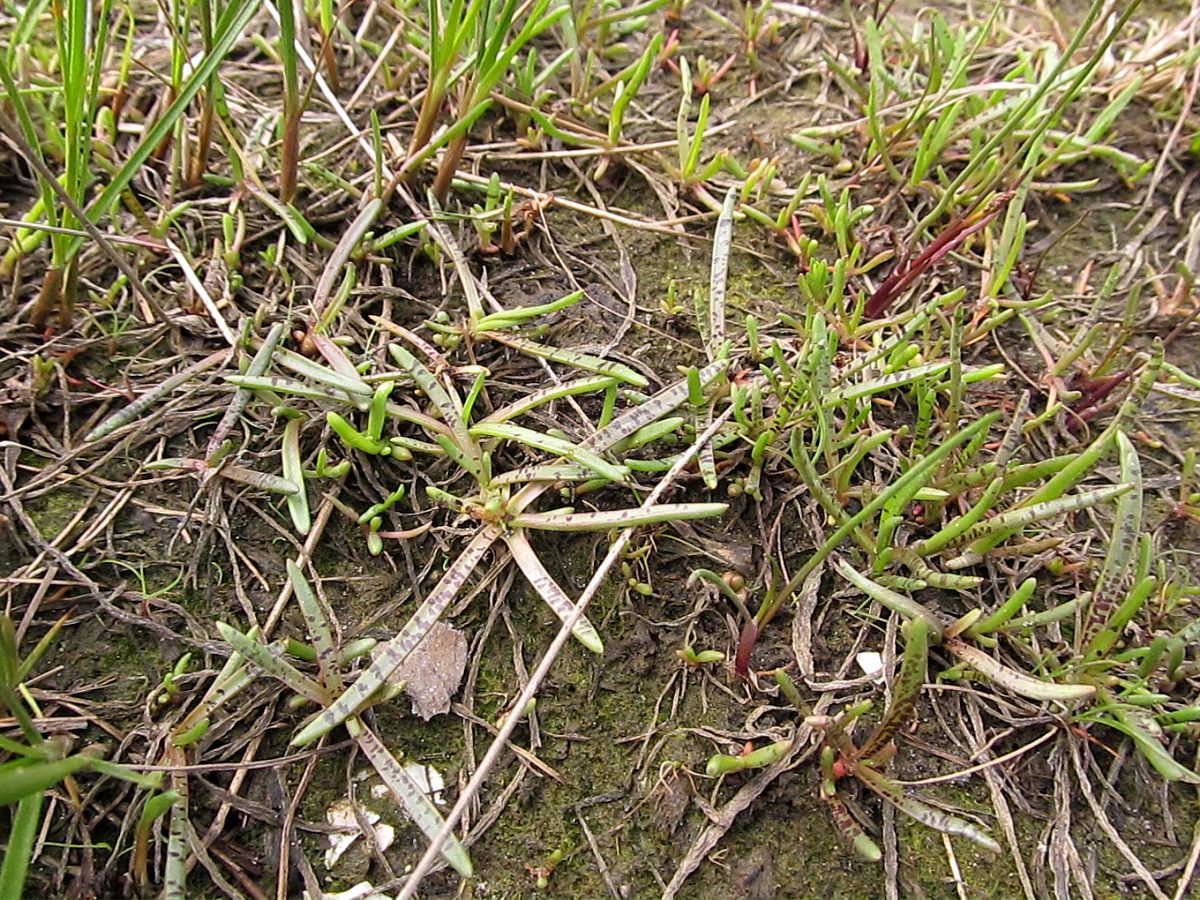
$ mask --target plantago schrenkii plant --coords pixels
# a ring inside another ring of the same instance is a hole
[[[500,421],[472,426],[462,418],[463,405],[452,386],[442,382],[406,349],[394,343],[389,349],[394,360],[423,392],[442,421],[425,418],[436,444],[474,483],[476,492],[466,498],[428,488],[431,498],[481,523],[474,536],[399,634],[381,648],[375,662],[332,704],[320,713],[294,737],[295,744],[304,745],[337,726],[380,686],[418,644],[441,615],[491,546],[502,539],[513,560],[543,600],[564,620],[570,617],[574,604],[541,563],[529,542],[527,530],[594,531],[720,515],[727,505],[718,503],[664,504],[643,509],[587,513],[564,512],[534,513],[529,508],[548,486],[533,470],[522,474],[523,486],[495,478],[492,468],[494,452],[490,439],[509,440],[550,453],[574,464],[572,471],[555,464],[553,473],[558,479],[573,471],[573,480],[583,481],[598,477],[619,484],[629,472],[625,467],[609,463],[598,455],[687,400],[689,392],[686,380],[668,388],[577,444]],[[594,652],[602,652],[601,639],[586,618],[581,618],[572,631],[578,640]],[[702,384],[710,382],[724,370],[724,362],[711,364],[698,376]],[[558,394],[546,390],[540,399],[546,403]]]

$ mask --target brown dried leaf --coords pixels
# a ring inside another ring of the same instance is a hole
[[[412,700],[413,712],[425,720],[449,711],[451,698],[461,683],[467,659],[467,641],[462,632],[441,622],[435,622],[421,641],[394,672],[390,680],[407,682],[406,692]]]

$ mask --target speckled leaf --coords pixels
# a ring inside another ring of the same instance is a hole
[[[950,363],[946,361],[915,366],[869,380],[834,389],[823,397],[823,405],[827,408],[899,387],[924,378],[939,375],[950,367]]]
[[[619,379],[638,387],[648,386],[648,380],[642,375],[626,365],[575,351],[551,347],[522,338],[498,332],[490,332],[490,337],[515,349],[530,355],[573,366],[580,369]]]
[[[575,610],[575,604],[560,586],[546,570],[523,533],[517,531],[504,537],[515,561],[528,581],[561,621],[565,623]],[[573,636],[594,653],[602,654],[604,650],[603,643],[594,627],[585,616],[579,618],[572,629]]]
[[[1143,498],[1141,469],[1138,454],[1131,441],[1123,431],[1116,434],[1120,465],[1120,481],[1131,485],[1133,489],[1119,498],[1108,550],[1086,611],[1081,637],[1076,646],[1078,651],[1091,651],[1101,630],[1110,620],[1113,611],[1124,589],[1141,531]]]
[[[297,493],[303,488],[288,479],[271,474],[256,471],[236,464],[226,463],[219,468],[219,473],[222,477],[248,485],[265,491],[287,495],[292,495]]]
[[[901,669],[893,686],[892,701],[878,727],[860,750],[859,756],[866,760],[872,759],[889,745],[902,728],[911,720],[925,682],[929,640],[931,629],[928,619],[920,616],[909,621]]]
[[[1095,695],[1095,686],[1082,684],[1061,684],[1046,682],[1002,664],[983,651],[956,638],[948,638],[943,643],[956,657],[1000,685],[1022,696],[1037,700],[1052,700],[1067,702],[1088,699]]]
[[[708,301],[707,351],[710,361],[716,357],[725,341],[726,295],[728,269],[732,236],[734,207],[737,197],[736,188],[730,188],[725,196],[714,233]]]
[[[276,364],[308,379],[364,398],[370,398],[374,389],[359,378],[356,373],[352,376],[340,373],[332,368],[320,364],[302,355],[282,347],[277,347],[273,355]]]
[[[224,350],[213,354],[179,371],[137,397],[133,402],[109,416],[87,434],[84,440],[89,442],[101,439],[121,427],[139,418],[158,402],[194,376],[207,369],[224,362],[228,359],[230,351]]]
[[[478,448],[470,437],[462,417],[461,403],[439,383],[432,373],[405,349],[397,344],[389,344],[389,351],[396,363],[412,377],[419,388],[437,408],[446,424],[450,429],[459,448],[474,460],[478,459],[479,453]]]
[[[404,807],[408,814],[427,837],[432,840],[439,834],[445,823],[443,818],[424,791],[417,785],[378,737],[355,717],[347,723],[348,729],[383,781]],[[454,834],[449,834],[441,850],[442,855],[462,877],[470,877],[473,873],[473,865],[465,848]]]
[[[677,504],[659,504],[640,508],[612,511],[561,514],[549,513],[522,514],[512,517],[510,524],[518,528],[532,528],[559,531],[593,531],[685,520],[708,518],[722,515],[729,508],[727,503],[681,503]]]
[[[644,403],[627,411],[616,418],[607,426],[601,429],[583,444],[595,450],[605,450],[684,403],[689,397],[688,379],[683,379],[653,395]],[[727,360],[718,360],[700,370],[699,379],[702,386],[709,384],[727,369]]]
[[[252,395],[252,390],[245,388],[240,388],[210,437],[206,446],[205,459],[210,460],[216,452],[243,412]],[[273,353],[283,334],[285,323],[279,322],[272,327],[247,367],[245,374],[252,377],[265,375]]]
[[[300,567],[289,558],[286,562],[286,570],[310,637],[324,684],[333,691],[342,689],[339,659],[329,625],[329,620],[319,600]]]
[[[533,392],[518,400],[499,408],[480,420],[481,423],[499,423],[508,421],[556,399],[577,394],[603,390],[612,385],[617,384],[617,380],[609,376],[595,375],[548,387]]]
[[[1124,483],[1116,485],[1082,492],[1029,506],[1007,510],[968,529],[962,536],[963,541],[973,542],[999,532],[1020,528],[1039,521],[1087,508],[1120,496],[1129,491],[1132,485]]]
[[[256,666],[281,681],[298,694],[320,704],[328,701],[328,694],[322,687],[276,655],[269,646],[263,644],[249,636],[245,635],[223,622],[217,621],[216,627],[221,636],[231,647]]]
[[[310,720],[290,742],[296,747],[310,743],[339,725],[370,699],[425,636],[447,607],[491,546],[501,535],[500,528],[485,524],[455,560],[423,603],[394,638],[382,646],[373,662],[337,700]]]
[[[225,380],[241,389],[253,391],[257,390],[270,391],[313,399],[333,400],[365,409],[366,398],[357,397],[338,389],[326,386],[308,384],[285,376],[273,375],[229,375]]]
[[[855,774],[879,795],[909,817],[935,830],[949,835],[968,838],[992,853],[999,854],[1002,848],[990,835],[969,821],[934,808],[903,793],[903,789],[869,767],[858,767]]]
[[[609,463],[594,452],[567,441],[533,430],[507,423],[481,423],[472,427],[469,432],[472,437],[490,437],[517,442],[575,462],[588,467],[601,476],[616,483],[622,483],[630,471],[626,467]]]

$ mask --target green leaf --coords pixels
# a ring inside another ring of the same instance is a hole
[[[1084,684],[1062,684],[1046,682],[1002,664],[981,650],[955,638],[949,638],[944,641],[944,646],[963,662],[985,675],[996,683],[1020,695],[1036,700],[1052,700],[1064,703],[1089,699],[1095,695],[1096,687]]]
[[[222,638],[235,650],[265,672],[280,680],[298,694],[320,704],[328,701],[328,694],[322,687],[275,654],[270,647],[238,631],[224,622],[217,621],[216,627]]]
[[[517,336],[496,332],[490,332],[489,337],[527,354],[622,380],[638,387],[646,387],[649,383],[648,378],[626,365],[575,351],[546,346]]]
[[[0,767],[0,806],[8,805],[34,796],[40,796],[42,792],[56,785],[68,776],[88,767],[91,760],[84,756],[76,755],[64,759],[12,765]]]
[[[1095,719],[1129,736],[1150,765],[1164,778],[1170,781],[1178,781],[1190,784],[1200,784],[1200,776],[1178,762],[1166,751],[1161,742],[1138,721],[1140,710],[1116,702],[1106,708],[1102,714]]]
[[[602,477],[619,484],[623,482],[630,472],[626,467],[609,463],[594,452],[572,443],[537,431],[508,423],[480,423],[468,429],[472,438],[483,437],[492,437],[521,443],[570,460],[593,470]]]
[[[583,513],[526,513],[515,515],[510,519],[510,526],[516,528],[530,528],[570,532],[606,530],[612,528],[626,528],[649,524],[706,518],[722,515],[728,510],[728,503],[681,503],[677,504],[660,504],[633,509]]]

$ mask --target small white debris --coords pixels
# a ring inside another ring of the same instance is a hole
[[[340,833],[328,835],[329,845],[325,854],[325,864],[327,869],[333,869],[341,858],[362,834],[359,817],[372,827],[374,840],[379,851],[385,851],[395,841],[395,829],[386,823],[380,823],[380,814],[364,808],[356,815],[353,805],[349,799],[342,799],[335,802],[327,809],[326,818],[328,824],[340,829]]]
[[[866,676],[877,682],[883,682],[883,668],[884,666],[882,654],[872,651],[865,651],[857,654],[856,661],[860,668]]]

